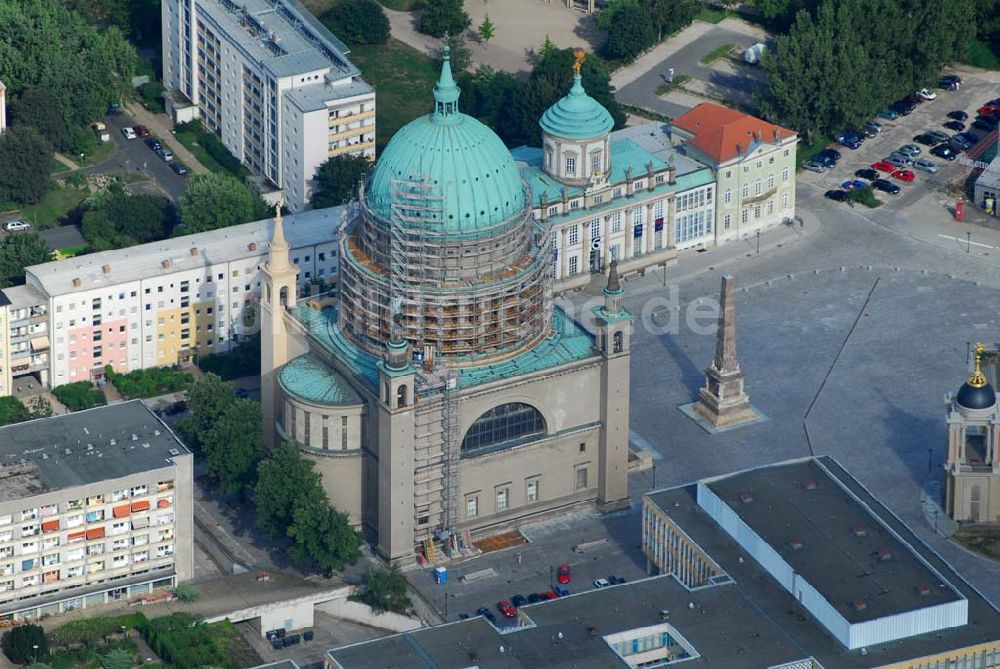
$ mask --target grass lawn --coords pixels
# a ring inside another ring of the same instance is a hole
[[[70,187],[62,188],[54,184],[51,189],[38,204],[24,207],[11,203],[0,204],[0,212],[6,212],[17,211],[17,217],[30,221],[36,230],[43,230],[59,226],[63,218],[83,201],[87,195],[87,190]]]
[[[803,163],[810,160],[821,151],[829,146],[834,141],[830,138],[821,134],[814,134],[813,144],[808,144],[803,140],[797,145],[796,162],[796,169],[800,170]]]
[[[377,149],[379,153],[399,128],[411,120],[432,110],[431,92],[439,73],[436,63],[430,58],[392,37],[386,45],[364,45],[355,47],[349,57],[360,69],[365,80],[375,88],[377,93]]]
[[[84,158],[81,163],[79,154],[73,155],[67,155],[70,159],[84,167],[101,163],[108,159],[114,152],[116,148],[115,144],[110,141],[108,142],[97,142],[94,149],[89,153],[85,154]]]
[[[719,59],[728,57],[729,53],[737,46],[734,44],[723,44],[718,47],[707,54],[700,59],[701,64],[708,65]]]
[[[691,75],[682,74],[675,76],[672,83],[668,85],[664,83],[660,84],[655,91],[657,96],[663,96],[681,87],[689,81],[691,80]]]
[[[728,11],[714,6],[703,5],[694,19],[714,24],[717,24],[729,16]]]
[[[965,547],[971,550],[994,560],[1000,560],[1000,531],[983,529],[981,530],[970,529],[968,530],[959,530],[952,536],[955,540]]]
[[[53,158],[50,169],[50,174],[60,174],[66,172],[71,169],[65,165],[61,162]]]
[[[987,42],[973,40],[969,42],[965,55],[963,59],[967,64],[986,69],[1000,69],[1000,45],[994,45]]]
[[[186,130],[176,130],[175,136],[185,147],[191,151],[205,168],[213,172],[226,173],[230,173],[227,169],[206,151],[198,142],[199,138],[208,131],[193,129]]]

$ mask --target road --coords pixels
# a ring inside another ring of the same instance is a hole
[[[126,140],[121,132],[121,128],[135,125],[135,121],[126,111],[116,115],[109,115],[104,119],[109,127],[112,142],[116,145],[117,149],[110,159],[98,165],[83,170],[90,173],[117,172],[140,172],[152,178],[152,183],[140,185],[139,190],[150,188],[154,192],[161,194],[176,202],[183,192],[189,175],[181,176],[174,173],[169,164],[160,159],[141,139]]]

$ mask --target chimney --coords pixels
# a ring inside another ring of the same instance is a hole
[[[248,245],[248,250],[251,251],[257,251],[258,247],[257,243],[255,242],[250,242]]]
[[[82,281],[78,278],[74,278],[72,281],[72,285],[75,287],[80,287]]]
[[[169,269],[171,266],[171,262],[169,259],[165,259],[161,261],[161,265],[162,269]]]
[[[776,143],[780,142],[781,136],[780,138],[780,133],[778,129],[774,129],[773,132],[774,140]]]
[[[192,247],[190,250],[190,254],[192,257],[196,257],[199,255],[199,251],[196,247]]]
[[[0,135],[5,131],[7,123],[6,112],[6,85],[0,80]]]
[[[742,155],[743,151],[743,147],[742,143],[738,142],[736,146],[736,150],[738,155]]]
[[[110,265],[106,264],[102,266],[102,273],[106,275],[111,273],[111,269]]]

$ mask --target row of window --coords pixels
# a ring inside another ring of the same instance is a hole
[[[100,559],[84,564],[71,566],[64,569],[54,569],[22,576],[18,587],[25,588],[76,578],[89,574],[101,573],[109,568],[113,570],[126,567],[130,564],[141,564],[147,562],[151,559],[161,559],[170,557],[174,555],[174,548],[173,544],[156,547],[156,551],[142,550],[131,553],[112,556],[110,560]],[[0,580],[0,592],[7,592],[15,589],[15,578]]]
[[[494,512],[499,513],[511,508],[511,489],[509,483],[494,488]],[[532,477],[525,480],[525,502],[529,504],[540,501],[540,477]],[[480,516],[480,496],[478,493],[465,496],[465,516],[468,520]],[[579,491],[586,490],[589,486],[589,469],[587,465],[578,465],[575,470],[575,490]]]
[[[100,494],[67,501],[65,507],[67,511],[79,510],[86,507],[100,506],[108,502],[117,502],[132,497],[139,497],[149,494],[150,486],[143,484],[113,491],[108,495]],[[21,522],[59,514],[60,503],[53,503],[47,505],[21,510]],[[174,482],[170,480],[156,483],[155,492],[159,493],[174,490]],[[12,513],[0,516],[0,526],[8,525],[14,522]]]

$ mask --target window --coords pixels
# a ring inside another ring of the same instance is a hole
[[[782,208],[787,210],[789,201],[789,197],[787,193],[782,194]]]
[[[573,225],[568,228],[569,245],[573,246],[579,243],[579,225]]]
[[[470,497],[466,499],[466,518],[474,518],[478,516],[478,497]]]
[[[579,273],[579,259],[576,255],[569,258],[569,275],[571,276],[575,275]]]
[[[538,501],[539,497],[539,483],[538,479],[527,481],[526,488],[526,499],[529,503]]]
[[[567,157],[565,160],[565,172],[567,176],[576,176],[576,157]]]
[[[754,206],[754,218],[756,219],[760,218],[761,214],[761,208],[759,204],[758,204]]]
[[[623,227],[623,215],[621,211],[617,211],[612,214],[612,232],[620,232]]]
[[[749,219],[749,209],[743,209],[741,213],[741,222],[743,223],[747,223]]]
[[[591,155],[591,170],[592,174],[597,174],[601,172],[601,157],[600,153],[595,153]]]
[[[725,174],[725,178],[727,179],[731,178],[732,174],[732,171],[730,170],[726,170]]]
[[[772,174],[767,177],[767,188],[773,188],[775,180],[773,174]]]
[[[576,490],[585,490],[588,486],[588,470],[586,466],[576,468]]]
[[[496,511],[498,512],[506,510],[509,506],[509,489],[505,487],[506,488],[500,488],[496,490]]]
[[[727,204],[731,203],[731,191],[732,190],[728,189],[724,192],[724,203]]]
[[[762,192],[762,183],[760,179],[755,180],[754,191],[755,196],[759,196]]]
[[[731,227],[731,215],[727,214],[724,217],[724,229],[728,231]]]
[[[521,403],[508,403],[491,409],[478,418],[469,429],[464,438],[461,447],[462,452],[503,445],[512,445],[530,436],[546,432],[545,420],[537,409],[529,405]]]
[[[599,239],[601,235],[600,234],[600,219],[593,219],[590,223],[590,234],[591,240]]]
[[[749,185],[748,183],[744,183],[742,189],[742,194],[743,198],[745,198],[749,197]]]
[[[785,167],[782,172],[782,181],[788,181],[789,177],[789,168]]]

